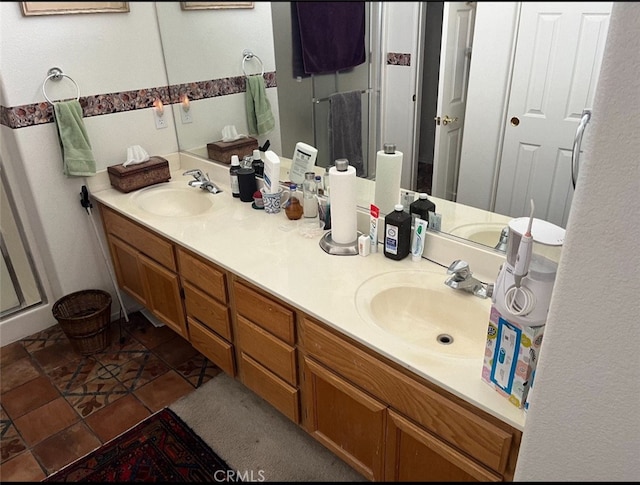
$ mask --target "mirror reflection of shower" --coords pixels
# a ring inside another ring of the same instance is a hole
[[[0,170],[1,185],[0,196],[0,235],[1,267],[0,319],[4,319],[43,302],[43,291],[31,255],[29,248],[4,171]]]

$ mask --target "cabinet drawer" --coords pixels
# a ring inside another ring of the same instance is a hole
[[[221,271],[215,268],[212,264],[201,259],[189,253],[181,248],[177,248],[179,271],[182,277],[210,295],[222,302],[226,304],[228,301],[226,287],[225,274]]]
[[[272,335],[240,315],[237,321],[237,343],[241,351],[249,355],[265,367],[295,387],[297,382],[295,349],[276,338]]]
[[[299,410],[299,391],[280,379],[246,354],[241,353],[241,361],[243,384],[262,397],[272,405],[295,423],[298,424],[300,415]]]
[[[194,286],[188,283],[183,283],[187,315],[196,319],[207,327],[231,342],[232,336],[228,308],[212,298]]]
[[[241,283],[234,281],[234,287],[235,301],[237,312],[291,345],[295,345],[294,320],[294,315],[293,311],[266,297],[254,290],[249,288]]]
[[[194,348],[195,348],[204,355],[226,373],[231,376],[235,376],[235,371],[233,351],[232,345],[192,319],[188,317],[189,331],[189,339]]]
[[[387,446],[386,450],[387,462],[385,469],[385,481],[390,482],[467,482],[471,481],[494,482],[502,481],[502,476],[490,471],[485,467],[454,448],[446,444],[436,437],[394,411],[389,409],[387,420]]]
[[[102,206],[101,213],[105,227],[107,232],[115,235],[149,257],[172,271],[176,271],[176,265],[174,256],[173,245],[168,241],[156,235],[152,232],[118,214],[112,210]]]
[[[348,343],[305,317],[304,322],[303,345],[305,352],[334,370],[361,388],[371,393],[456,447],[470,455],[499,473],[503,473],[506,467],[512,440],[512,434],[498,427],[377,359],[360,349]]]

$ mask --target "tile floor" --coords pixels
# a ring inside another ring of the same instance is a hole
[[[218,368],[192,347],[189,343],[167,327],[154,327],[140,312],[129,315],[129,322],[111,324],[110,345],[104,351],[85,357],[74,351],[60,326],[56,325],[34,335],[0,348],[0,453],[0,481],[38,481],[42,479],[132,427],[152,413],[169,405],[221,372]]]

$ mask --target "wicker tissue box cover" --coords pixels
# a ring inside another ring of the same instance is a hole
[[[158,156],[152,156],[145,162],[124,167],[123,165],[115,165],[107,167],[110,180],[112,186],[120,191],[125,193],[155,184],[169,181],[171,177],[168,160]]]
[[[208,158],[223,163],[230,164],[232,155],[237,155],[241,161],[246,156],[251,156],[254,150],[259,148],[257,139],[252,137],[246,137],[240,139],[228,142],[218,141],[207,144]]]

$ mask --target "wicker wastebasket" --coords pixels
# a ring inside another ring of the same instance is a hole
[[[104,350],[110,343],[110,309],[112,300],[110,294],[101,290],[82,290],[65,296],[56,301],[52,309],[53,314],[59,323],[63,331],[69,340],[74,350],[83,355],[90,355]]]

